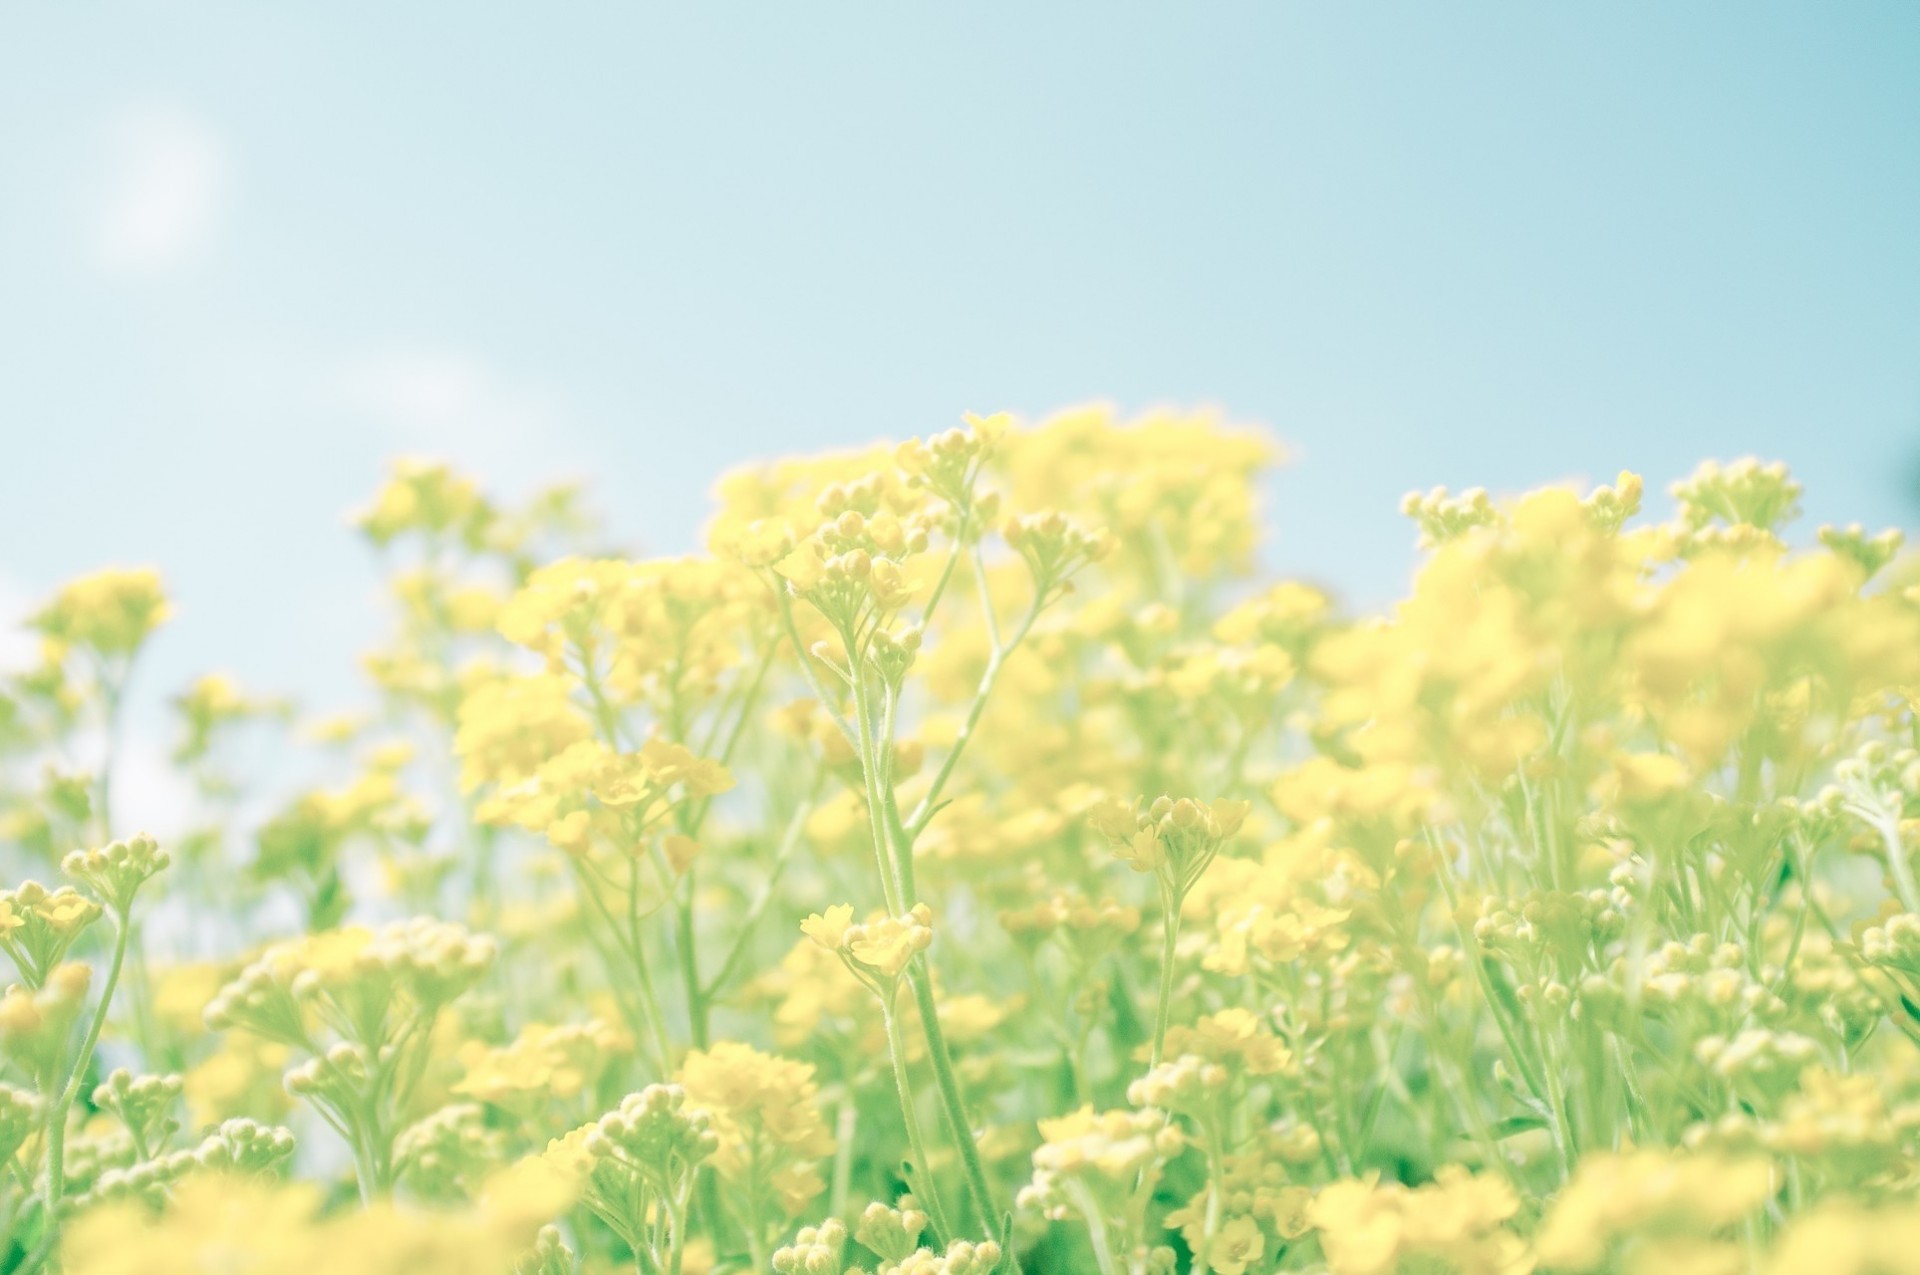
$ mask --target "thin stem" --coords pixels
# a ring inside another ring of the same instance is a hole
[[[1437,992],[1427,983],[1421,980],[1422,1000],[1430,1028],[1428,1058],[1441,1087],[1455,1103],[1470,1134],[1478,1145],[1489,1169],[1498,1169],[1511,1179],[1513,1175],[1513,1165],[1500,1151],[1468,1078],[1472,1045],[1469,1037],[1465,1062],[1452,1058],[1445,1047],[1452,1044],[1452,1039],[1443,1029],[1443,1011]]]
[[[690,866],[686,876],[685,886],[675,907],[678,937],[678,964],[687,1001],[691,1044],[695,1049],[705,1049],[709,1042],[709,1017],[699,971],[695,939],[695,920],[693,902],[695,887],[694,869]]]
[[[991,1233],[993,1213],[992,1194],[966,1112],[943,1033],[939,1025],[929,968],[924,955],[920,953],[909,968],[910,979],[921,1019],[949,1133],[959,1150],[968,1185],[969,1197],[983,1234]]]
[[[852,1084],[848,1084],[838,1110],[836,1121],[836,1151],[831,1182],[829,1217],[847,1217],[847,1205],[851,1192],[854,1145],[858,1124],[858,1096]]]
[[[783,581],[775,579],[774,586],[784,630],[793,646],[800,669],[822,710],[828,714],[850,744],[859,743],[853,727],[844,714],[837,709],[813,666],[811,654],[803,643],[793,616],[792,605]]]
[[[954,538],[941,573],[936,582],[922,611],[923,622],[930,618],[937,607],[953,575],[958,561],[968,542],[973,510],[970,502],[963,508],[960,521],[954,532]]]
[[[582,649],[580,653],[581,667],[580,676],[583,687],[588,693],[594,713],[596,725],[605,744],[616,751],[622,749],[620,711],[607,696],[586,652]]]
[[[1036,589],[1034,600],[1023,622],[1006,644],[1002,646],[997,640],[963,724],[925,795],[905,821],[910,840],[916,840],[937,811],[939,797],[971,740],[1007,658],[1026,638],[1044,607],[1044,594]]]
[[[1436,856],[1437,872],[1447,903],[1447,915],[1454,919],[1455,929],[1491,1015],[1507,1048],[1508,1057],[1535,1098],[1544,1101],[1545,1091],[1515,1026],[1509,1022],[1500,994],[1493,984],[1484,953],[1473,930],[1460,916],[1460,897],[1455,885],[1452,862],[1429,830],[1428,838]],[[1629,982],[1629,996],[1633,995],[1637,982]]]
[[[864,679],[856,671],[853,687],[858,729],[856,740],[862,772],[870,831],[888,914],[898,916],[908,907],[903,894],[904,887],[894,854],[890,853],[891,840],[883,824],[880,768],[869,739],[869,702]],[[854,652],[850,633],[847,639],[850,660]]]
[[[934,809],[940,787],[949,776],[985,704],[1007,650],[996,643],[996,652],[983,678],[967,722],[917,816],[902,826],[893,803],[890,760],[875,756],[878,749],[891,749],[892,700],[890,695],[884,716],[885,734],[875,742],[876,722],[854,630],[843,626],[841,637],[851,676],[855,715],[849,737],[858,750],[875,854],[889,911],[897,915],[906,909],[903,891],[912,879],[913,842]],[[982,1235],[992,1233],[994,1213],[991,1191],[939,1022],[929,964],[923,952],[915,956],[908,970],[948,1131],[960,1153],[967,1181],[969,1198]],[[1034,604],[1015,640],[1025,636],[1042,607],[1044,595],[1037,588]]]
[[[1208,1167],[1207,1200],[1203,1221],[1202,1238],[1193,1255],[1193,1275],[1210,1275],[1212,1242],[1218,1230],[1221,1210],[1220,1192],[1225,1179],[1225,1169],[1220,1150],[1222,1139],[1217,1129],[1209,1127],[1204,1130],[1206,1140],[1205,1154]]]
[[[736,717],[716,758],[723,765],[728,764],[736,751],[777,654],[779,644],[777,639],[771,643],[757,666],[752,680],[745,691]],[[692,815],[683,822],[682,831],[691,837],[697,835],[713,805],[714,797],[702,798]],[[710,752],[712,741],[711,736],[701,750],[704,755]],[[717,732],[721,718],[717,716],[714,725]]]
[[[897,989],[888,989],[882,997],[882,1009],[897,1094],[914,1164],[916,1179],[916,1199],[921,1200],[938,1234],[944,1240],[953,1238],[954,1233],[947,1219],[933,1175],[908,1072],[906,1043],[891,1002]]]
[[[629,947],[621,926],[586,875],[580,862],[576,860],[574,866],[578,893],[585,898],[607,928],[615,947],[633,966],[637,976],[636,982],[641,995],[638,1018],[644,1021],[644,1032],[640,1021],[631,1023],[638,1034],[644,1034],[652,1040],[660,1073],[664,1078],[670,1071],[664,1026],[651,985],[651,978],[643,952]],[[610,967],[609,973],[615,995],[625,1007],[621,974],[601,941],[596,941]],[[586,930],[591,940],[595,937],[589,925]]]
[[[1883,840],[1889,863],[1890,872],[1903,908],[1910,913],[1920,913],[1920,889],[1916,888],[1915,878],[1906,854],[1896,820],[1883,815],[1873,821]]]
[[[1076,1207],[1088,1224],[1090,1244],[1093,1248],[1097,1267],[1101,1275],[1119,1275],[1103,1215],[1091,1193],[1080,1181],[1067,1182],[1068,1193],[1074,1200]]]
[[[746,1236],[753,1264],[755,1272],[769,1270],[769,1260],[766,1248],[765,1228],[760,1215],[760,1191],[751,1190],[746,1193]],[[757,1172],[749,1177],[757,1178]]]
[[[373,1202],[377,1172],[375,1167],[372,1147],[366,1130],[360,1127],[360,1121],[354,1121],[349,1140],[354,1156],[358,1192],[363,1209],[370,1208]]]
[[[125,960],[131,931],[130,917],[124,913],[116,913],[116,937],[109,968],[99,1001],[81,1045],[73,1060],[71,1073],[47,1119],[47,1167],[44,1191],[45,1231],[30,1266],[38,1266],[50,1251],[57,1234],[59,1209],[64,1189],[64,1156],[67,1118],[85,1080],[92,1056],[104,1027]]]
[[[635,948],[633,956],[642,1006],[650,1020],[657,1042],[662,1077],[671,1075],[671,1045],[665,1026],[665,1019],[660,1007],[649,964],[642,948]]]
[[[1002,649],[998,619],[990,592],[987,569],[984,554],[979,543],[974,543],[971,551],[978,596],[988,634],[991,649],[997,653]]]
[[[1567,1106],[1567,1099],[1561,1075],[1543,1041],[1541,1048],[1544,1076],[1547,1087],[1547,1103],[1550,1119],[1550,1128],[1561,1168],[1563,1181],[1571,1176],[1579,1153],[1577,1140]],[[1540,1035],[1538,1024],[1534,1024],[1536,1035]]]
[[[810,799],[796,809],[787,826],[763,887],[750,906],[731,947],[719,970],[703,990],[703,997],[710,1000],[722,992],[735,974],[748,949],[759,922],[774,896],[779,882],[797,846],[812,806]]]
[[[670,1230],[669,1251],[667,1266],[667,1275],[681,1275],[686,1236],[689,1203],[684,1186],[678,1194],[667,1199],[666,1208]]]
[[[1161,1063],[1170,1014],[1181,902],[1162,878],[1163,922],[1163,936],[1160,973],[1150,1057],[1150,1069]]]

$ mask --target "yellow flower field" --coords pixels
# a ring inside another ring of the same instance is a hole
[[[365,703],[302,709],[214,672],[174,696],[174,765],[195,794],[193,821],[157,839],[110,818],[120,706],[173,602],[158,570],[109,568],[66,584],[31,617],[40,659],[0,683],[0,932],[13,983],[0,1000],[0,1271],[109,1275],[352,1273],[924,1275],[1328,1272],[1332,1275],[1903,1275],[1920,1262],[1920,576],[1896,532],[1792,528],[1801,489],[1780,465],[1708,462],[1675,486],[1669,522],[1642,513],[1642,478],[1500,498],[1435,489],[1404,501],[1424,557],[1407,596],[1383,615],[1352,615],[1322,588],[1261,573],[1262,490],[1278,444],[1211,415],[1082,409],[1030,423],[992,415],[904,444],[757,464],[720,477],[701,555],[640,561],[607,553],[585,493],[559,488],[506,504],[446,465],[402,461],[354,521],[388,579],[389,635],[364,657]]]

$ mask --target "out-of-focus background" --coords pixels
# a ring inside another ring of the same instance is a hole
[[[1659,490],[1705,456],[1784,458],[1808,484],[1807,520],[1906,521],[1920,391],[1920,4],[1690,4],[718,6],[152,1],[8,5],[0,22],[0,613],[13,618],[68,575],[111,563],[160,565],[180,604],[141,675],[152,700],[206,668],[319,701],[351,694],[353,653],[377,628],[368,553],[342,522],[396,453],[443,454],[511,492],[550,477],[585,476],[621,540],[660,553],[694,548],[714,475],[749,458],[943,429],[967,409],[1037,413],[1097,397],[1127,406],[1205,402],[1273,428],[1297,453],[1273,486],[1273,565],[1333,582],[1357,606],[1384,604],[1406,580],[1414,533],[1394,512],[1401,492],[1438,483],[1507,489],[1635,467]]]

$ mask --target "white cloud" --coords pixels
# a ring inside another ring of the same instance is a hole
[[[454,350],[391,350],[348,365],[338,386],[348,406],[384,426],[394,446],[483,468],[487,476],[501,479],[550,478],[574,456],[566,414],[556,400],[510,382],[484,360]]]
[[[24,627],[25,622],[42,600],[36,596],[20,581],[0,570],[0,673],[18,672],[32,667],[37,661],[40,647],[37,637]]]
[[[112,133],[112,170],[95,230],[95,254],[101,267],[113,273],[152,273],[184,264],[200,252],[217,228],[227,202],[231,169],[227,149],[220,136],[203,122],[175,105],[155,104],[132,110],[117,120]]]
[[[112,798],[114,835],[146,830],[164,840],[187,829],[195,809],[194,787],[185,772],[171,762],[171,749],[159,739],[130,729],[125,731],[115,758]]]

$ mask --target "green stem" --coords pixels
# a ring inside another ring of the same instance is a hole
[[[991,649],[997,651],[1001,648],[1001,643],[998,618],[991,594],[985,557],[980,543],[976,541],[971,547],[971,558],[979,605],[981,609]]]
[[[1165,1038],[1169,1023],[1181,902],[1166,885],[1163,877],[1162,882],[1163,916],[1163,937],[1160,974],[1150,1058],[1150,1069],[1159,1065],[1162,1060]]]
[[[845,715],[837,709],[813,666],[813,656],[803,643],[793,616],[791,601],[784,582],[776,577],[773,584],[785,633],[793,646],[800,669],[822,710],[830,716],[849,744],[858,744],[855,731]]]
[[[1546,1047],[1543,1038],[1540,1050],[1543,1062],[1543,1073],[1547,1087],[1547,1103],[1551,1120],[1550,1127],[1562,1170],[1563,1180],[1570,1178],[1579,1153],[1577,1141],[1567,1105],[1567,1098],[1561,1074],[1551,1053]],[[1537,1037],[1545,1038],[1537,1022],[1533,1025]]]
[[[577,892],[600,918],[606,927],[614,948],[632,964],[641,998],[634,1008],[638,1011],[629,1023],[637,1035],[649,1038],[653,1044],[656,1060],[663,1078],[670,1074],[665,1028],[652,987],[650,973],[643,952],[630,948],[619,922],[599,895],[592,881],[577,860],[573,862]],[[590,925],[585,927],[586,932],[607,961],[612,991],[625,1012],[629,1006],[626,996],[628,990],[622,980],[623,973],[603,940],[599,939]]]
[[[908,905],[919,901],[912,850],[913,838],[907,833],[898,809],[893,770],[895,747],[895,712],[898,698],[896,687],[883,687],[883,703],[878,741],[875,745],[875,759],[881,771],[878,787],[881,819],[895,860],[895,869],[900,885],[903,902]]]
[[[883,1016],[897,1093],[916,1173],[916,1198],[920,1199],[942,1242],[955,1237],[948,1221],[932,1171],[913,1093],[907,1065],[906,1043],[891,1001],[897,989],[889,989],[882,999]]]
[[[1002,646],[998,641],[967,720],[932,787],[913,817],[902,824],[893,801],[890,759],[877,756],[877,749],[891,749],[892,698],[889,693],[883,738],[874,741],[878,722],[872,708],[855,633],[844,627],[840,634],[848,662],[855,712],[850,738],[858,750],[876,859],[889,912],[897,916],[909,906],[903,892],[912,878],[913,843],[934,811],[939,789],[951,772],[983,709],[1006,653],[1028,632],[1043,606],[1044,593],[1037,589],[1034,604],[1013,643]],[[948,1131],[959,1151],[967,1182],[969,1199],[982,1235],[991,1235],[995,1213],[990,1189],[939,1021],[929,962],[922,952],[909,965],[909,981],[913,989]],[[1017,1270],[1017,1262],[1008,1251],[1008,1262]]]
[[[1422,998],[1430,1029],[1428,1036],[1429,1060],[1442,1089],[1451,1097],[1472,1137],[1479,1147],[1487,1169],[1497,1169],[1510,1178],[1514,1177],[1513,1165],[1500,1151],[1469,1079],[1471,1062],[1472,1043],[1469,1037],[1463,1057],[1453,1058],[1449,1051],[1455,1039],[1443,1030],[1443,1011],[1438,995],[1429,983],[1420,979]]]
[[[1545,1101],[1545,1087],[1539,1078],[1515,1025],[1509,1022],[1501,997],[1486,966],[1487,959],[1472,928],[1460,917],[1460,897],[1455,883],[1452,863],[1429,829],[1428,838],[1434,849],[1438,870],[1437,874],[1446,898],[1448,915],[1454,919],[1456,934],[1473,970],[1482,996],[1507,1048],[1507,1053],[1521,1080],[1537,1100]]]
[[[855,1138],[858,1126],[858,1099],[853,1085],[849,1083],[838,1110],[836,1121],[836,1151],[831,1182],[830,1206],[828,1215],[832,1217],[846,1217],[851,1188]]]
[[[969,1197],[983,1234],[990,1234],[994,1215],[992,1194],[966,1112],[943,1033],[939,1025],[929,966],[921,953],[913,961],[909,973],[927,1044],[948,1130],[960,1152],[967,1181]]]
[[[1099,1206],[1085,1185],[1077,1181],[1069,1181],[1066,1189],[1088,1226],[1090,1243],[1094,1252],[1097,1268],[1101,1275],[1119,1275],[1119,1269],[1115,1263],[1110,1239],[1107,1232],[1105,1219]]]
[[[683,1187],[680,1194],[668,1201],[667,1208],[670,1231],[667,1275],[681,1275],[683,1263],[689,1203]]]
[[[1019,628],[1003,646],[997,641],[963,723],[925,795],[904,822],[910,839],[916,839],[937,812],[940,795],[971,740],[1007,659],[1027,637],[1045,605],[1045,595],[1037,587],[1034,600]]]
[[[749,1190],[746,1200],[746,1237],[755,1273],[771,1269],[766,1248],[765,1228],[760,1215],[760,1190]],[[755,1173],[749,1176],[756,1180],[759,1174]]]
[[[858,754],[862,771],[870,832],[888,914],[899,917],[909,906],[903,895],[904,887],[894,854],[890,853],[891,841],[884,826],[881,795],[882,777],[868,729],[870,705],[864,678],[855,662],[853,685],[856,717]],[[850,661],[855,658],[852,635],[848,633],[846,640]]]
[[[47,1167],[44,1191],[45,1230],[31,1265],[37,1266],[50,1252],[57,1235],[59,1209],[64,1189],[64,1159],[67,1117],[85,1081],[92,1056],[104,1027],[125,960],[131,930],[130,917],[125,913],[116,915],[116,937],[107,977],[103,985],[100,999],[78,1052],[73,1061],[71,1073],[47,1119]]]
[[[972,480],[968,482],[969,502],[962,507],[960,520],[956,528],[946,561],[922,611],[922,624],[930,621],[952,578],[958,561],[968,543],[973,515],[971,500]]]
[[[695,1048],[704,1050],[709,1042],[709,1016],[699,972],[695,940],[693,897],[695,890],[695,869],[690,866],[677,905],[677,923],[679,939],[678,963],[688,1006],[691,1045]]]
[[[716,759],[723,765],[730,763],[758,700],[778,651],[779,642],[776,638],[757,665],[753,678],[744,693],[736,716]],[[714,798],[710,796],[700,800],[696,808],[682,820],[682,831],[691,837],[696,837],[714,803]],[[711,735],[701,749],[702,755],[709,755],[713,739]],[[722,716],[716,716],[713,729],[718,730]]]
[[[356,1119],[353,1123],[353,1136],[349,1139],[354,1155],[358,1191],[363,1209],[371,1207],[378,1185],[378,1175],[370,1130],[365,1121]]]
[[[1897,823],[1891,816],[1882,816],[1874,821],[1884,843],[1889,863],[1890,872],[1903,908],[1910,913],[1920,913],[1920,893],[1899,832]]]
[[[1203,1220],[1202,1240],[1193,1254],[1192,1275],[1209,1275],[1212,1242],[1219,1227],[1221,1208],[1220,1196],[1225,1177],[1225,1169],[1221,1154],[1222,1137],[1216,1126],[1203,1129],[1207,1142],[1205,1151],[1208,1168],[1207,1202]],[[1210,1127],[1217,1122],[1209,1121]]]
[[[642,948],[635,948],[633,956],[642,1005],[649,1019],[657,1042],[662,1078],[671,1076],[671,1045],[666,1031],[665,1020],[658,1001],[649,964]]]
[[[703,998],[710,1001],[727,987],[745,956],[760,920],[775,895],[779,881],[797,846],[812,806],[811,797],[797,808],[790,820],[777,851],[767,879],[752,903],[719,970],[703,990]]]

